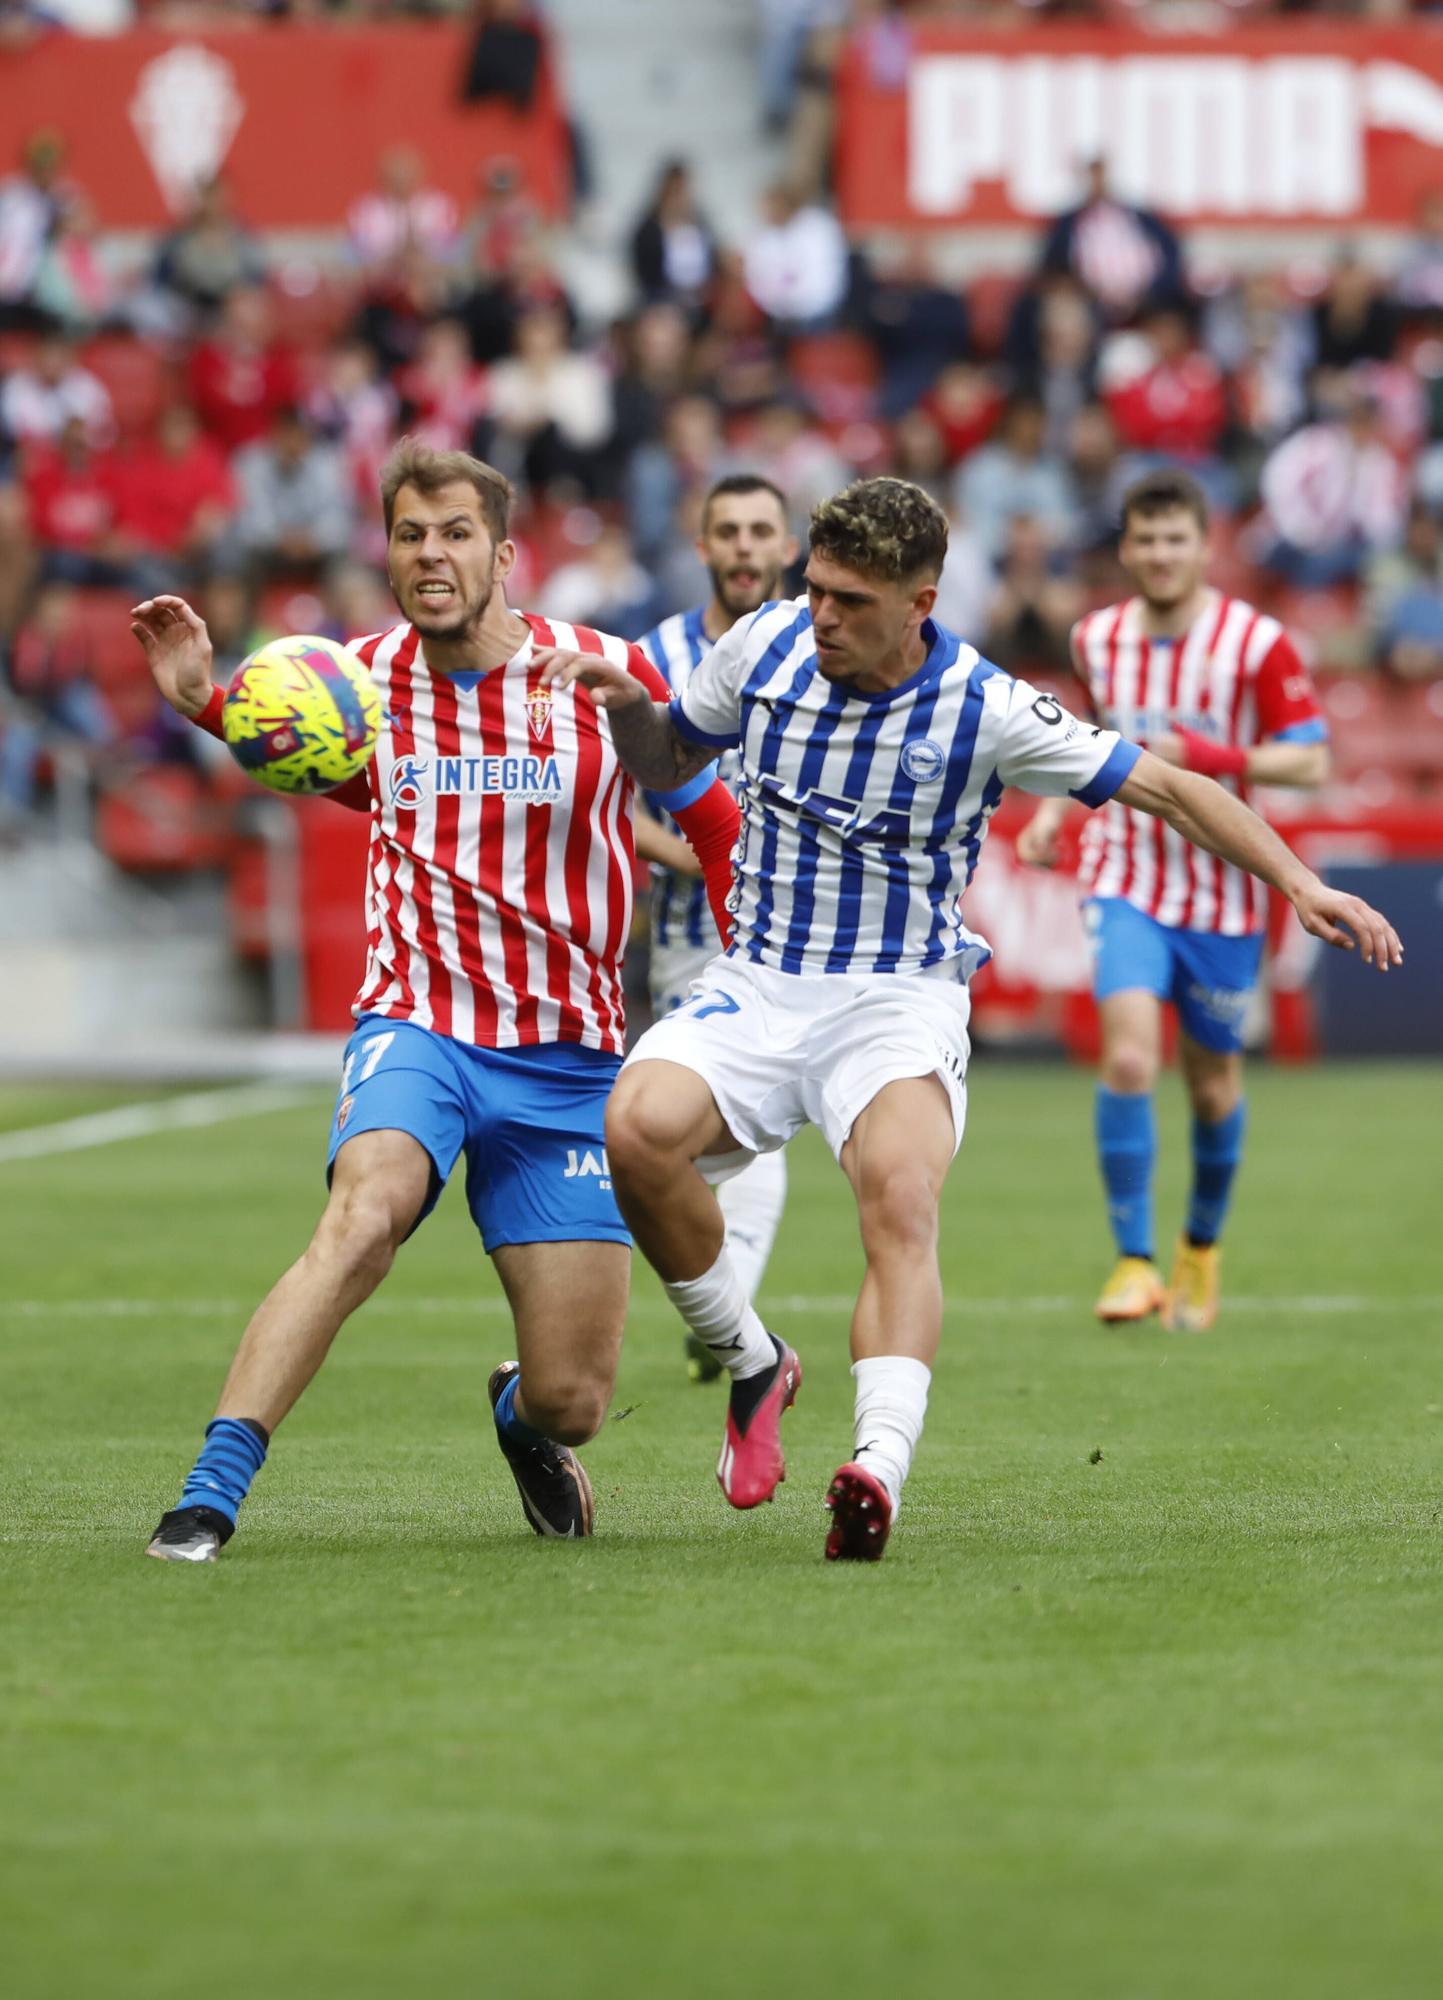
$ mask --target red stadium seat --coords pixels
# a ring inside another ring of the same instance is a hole
[[[355,304],[353,288],[312,263],[292,262],[285,265],[267,287],[275,339],[303,354],[318,352],[330,346],[352,319]]]
[[[1383,804],[1418,788],[1434,788],[1443,778],[1443,682],[1402,689],[1364,677],[1346,677],[1320,683],[1320,696],[1330,724],[1334,766],[1339,778],[1361,786],[1371,804]]]
[[[0,332],[0,375],[27,366],[35,347],[35,335],[19,331]]]
[[[1397,771],[1397,733],[1387,689],[1375,680],[1359,676],[1341,676],[1320,681],[1319,697],[1329,722],[1334,769],[1340,778],[1350,779],[1370,770]]]
[[[162,767],[141,771],[102,796],[95,818],[98,846],[117,867],[136,873],[179,873],[222,866],[227,858],[228,840],[223,816],[214,806],[199,775],[183,768]]]
[[[109,675],[112,663],[122,660],[128,665],[132,660],[143,666],[143,654],[130,632],[130,609],[133,599],[130,593],[108,589],[84,589],[75,591],[71,605],[69,622],[73,631],[86,639],[96,662],[97,677]]]
[[[176,391],[176,374],[170,353],[152,341],[141,340],[127,334],[103,334],[88,342],[81,355],[82,363],[104,383],[112,402],[117,428],[122,438],[131,439],[148,434],[160,412]]]
[[[876,351],[862,336],[844,331],[800,336],[790,342],[787,357],[789,373],[807,401],[825,423],[831,425],[861,422],[872,415],[879,372]]]
[[[233,842],[228,856],[227,917],[232,943],[240,956],[250,961],[264,961],[271,953],[271,933],[268,913],[269,881],[268,848],[263,840],[244,837]]]
[[[995,355],[1002,347],[1014,309],[1028,282],[1026,275],[1007,272],[983,272],[972,279],[965,290],[968,319],[974,351],[984,355]]]
[[[1443,780],[1443,679],[1399,689],[1394,697],[1402,734],[1408,745],[1408,766],[1418,778],[1433,787]]]

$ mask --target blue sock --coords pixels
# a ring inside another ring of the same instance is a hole
[[[238,1511],[267,1455],[268,1435],[260,1425],[251,1420],[216,1418],[206,1427],[205,1442],[182,1492],[178,1507],[205,1506],[222,1513],[234,1524]]]
[[[1150,1259],[1153,1255],[1153,1219],[1152,1180],[1157,1141],[1151,1093],[1122,1094],[1099,1085],[1095,1109],[1095,1133],[1107,1201],[1109,1220],[1120,1254]]]
[[[1199,1246],[1213,1245],[1221,1233],[1228,1206],[1233,1179],[1241,1159],[1246,1125],[1246,1103],[1242,1100],[1226,1118],[1211,1124],[1195,1117],[1192,1128],[1193,1183],[1185,1228],[1189,1242]]]
[[[534,1445],[543,1441],[543,1435],[515,1414],[514,1405],[520,1378],[518,1373],[510,1376],[497,1399],[494,1409],[496,1425],[511,1441],[521,1445]]]

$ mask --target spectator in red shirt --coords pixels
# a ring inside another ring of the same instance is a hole
[[[1145,348],[1139,350],[1140,366],[1109,387],[1105,400],[1125,450],[1186,465],[1204,486],[1213,504],[1226,508],[1234,501],[1233,482],[1219,455],[1228,414],[1224,380],[1216,363],[1197,345],[1187,315],[1171,307],[1150,315],[1144,327]]]
[[[1151,316],[1144,329],[1149,351],[1140,370],[1110,392],[1107,399],[1123,442],[1135,450],[1168,455],[1192,463],[1215,454],[1226,422],[1226,404],[1222,377],[1216,363],[1196,345],[1186,316],[1170,309]]]
[[[485,440],[478,438],[477,429],[485,415],[488,400],[486,371],[473,361],[466,328],[458,319],[448,317],[436,321],[423,332],[415,362],[401,373],[397,386],[410,413],[405,426],[437,450],[475,451]]]
[[[187,404],[175,403],[162,412],[154,437],[120,465],[120,528],[139,547],[151,555],[170,559],[184,573],[203,572],[236,507],[234,485],[225,457],[216,443],[202,433],[195,410]]]
[[[953,466],[991,438],[1004,405],[1001,393],[984,369],[963,360],[944,369],[921,406],[931,418],[943,439],[948,463]]]
[[[34,444],[27,457],[24,486],[31,538],[39,548],[42,581],[94,587],[128,587],[130,573],[126,559],[131,552],[120,532],[119,476],[113,454],[92,448],[83,419],[77,416],[67,421],[54,445]]]
[[[226,298],[215,334],[195,347],[190,364],[190,393],[205,430],[228,453],[265,435],[276,412],[295,403],[299,392],[298,372],[292,354],[273,339],[269,306],[264,292],[255,287],[238,287]]]

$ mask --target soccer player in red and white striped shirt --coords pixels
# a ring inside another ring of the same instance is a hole
[[[506,480],[477,460],[403,440],[381,475],[391,585],[407,621],[357,647],[384,696],[382,740],[366,773],[333,796],[372,815],[367,891],[368,953],[329,1140],[330,1197],[310,1246],[251,1318],[191,1477],[147,1549],[161,1559],[211,1561],[227,1539],[274,1430],[317,1370],[343,1320],[373,1292],[465,1152],[468,1202],[513,1310],[519,1363],[502,1363],[489,1383],[499,1438],[535,1532],[568,1537],[592,1532],[592,1490],[572,1448],[595,1434],[610,1399],[629,1287],[629,1240],[615,1206],[603,1140],[603,1107],[621,1060],[624,1030],[620,962],[630,925],[634,876],[633,783],[618,762],[606,714],[570,687],[541,686],[537,647],[573,646],[629,669],[662,701],[667,687],[642,653],[627,642],[512,611],[504,591],[515,557]],[[179,712],[218,732],[221,703],[204,626],[184,600],[168,596],[137,606],[133,622],[161,692]],[[723,929],[738,811],[713,768],[663,801],[698,853],[718,927]]]
[[[1218,1305],[1219,1238],[1243,1144],[1242,1030],[1262,955],[1268,907],[1263,883],[1191,844],[1160,821],[1114,802],[1099,812],[1085,833],[1081,874],[1104,1043],[1095,1130],[1118,1258],[1095,1308],[1105,1321],[1140,1320],[1161,1309],[1166,1324],[1184,1331],[1210,1327]],[[1252,784],[1315,787],[1328,773],[1327,730],[1308,674],[1279,621],[1207,584],[1207,509],[1201,489],[1187,474],[1163,469],[1136,482],[1124,496],[1120,559],[1139,594],[1081,619],[1071,636],[1074,666],[1099,720],[1177,766],[1203,773],[1245,799]],[[1162,1002],[1179,1009],[1181,1065],[1192,1109],[1193,1191],[1168,1286],[1154,1261],[1152,1191],[1155,1142],[1152,1096],[1160,1059]],[[1065,807],[1048,800],[1018,841],[1022,859],[1049,866]]]

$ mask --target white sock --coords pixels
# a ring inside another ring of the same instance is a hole
[[[738,1281],[748,1299],[754,1299],[766,1268],[785,1201],[787,1181],[784,1153],[780,1150],[758,1154],[745,1169],[716,1189],[726,1226],[726,1243]]]
[[[776,1364],[777,1348],[748,1301],[725,1245],[712,1268],[694,1280],[663,1283],[668,1297],[692,1332],[708,1346],[734,1379],[747,1379]]]
[[[896,1511],[924,1421],[931,1375],[930,1368],[916,1359],[903,1356],[880,1356],[855,1361],[851,1371],[856,1383],[854,1427],[855,1459],[872,1471],[885,1487]]]

